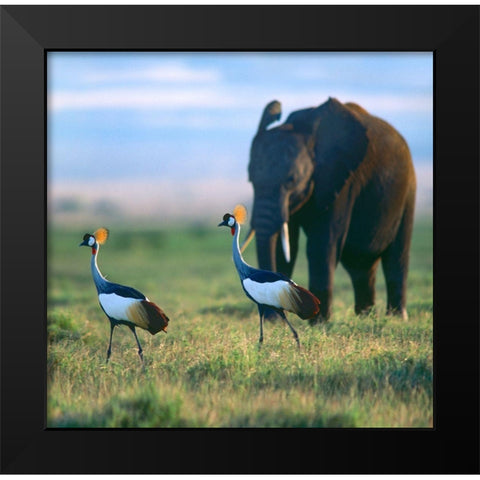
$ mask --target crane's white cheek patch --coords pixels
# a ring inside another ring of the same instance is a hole
[[[248,294],[259,303],[273,306],[291,311],[293,306],[294,298],[292,298],[294,295],[290,287],[289,283],[283,280],[267,283],[258,283],[248,278],[243,281],[243,285]]]
[[[135,304],[140,302],[138,299],[134,299],[122,297],[113,293],[109,294],[99,294],[99,300],[102,307],[107,314],[114,319],[119,320],[132,321],[129,317],[129,313],[130,307]]]

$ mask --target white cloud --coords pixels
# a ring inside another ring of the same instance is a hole
[[[159,108],[166,109],[199,108],[228,108],[236,104],[236,98],[227,94],[220,94],[216,91],[208,88],[188,89],[172,89],[150,88],[146,89],[122,87],[123,88],[111,88],[88,90],[67,90],[51,93],[48,97],[48,109],[53,112],[61,110],[83,110],[116,109],[154,110]]]
[[[382,69],[384,70],[369,69],[367,65],[360,68],[355,68],[347,63],[346,64],[334,65],[330,68],[318,69],[305,68],[293,71],[291,74],[301,81],[320,82],[334,84],[339,82],[348,83],[366,88],[374,89],[376,87],[385,88],[385,86],[394,84],[403,89],[408,88],[431,88],[433,80],[433,71],[423,70],[419,72],[412,72],[412,69],[394,68]]]
[[[340,91],[302,90],[301,92],[281,91],[266,94],[264,89],[247,88],[239,92],[223,88],[209,88],[205,87],[193,88],[143,88],[126,86],[119,88],[108,88],[81,90],[67,90],[52,92],[48,97],[48,107],[51,112],[67,110],[130,109],[147,111],[161,109],[177,110],[186,109],[230,109],[234,108],[245,109],[257,109],[259,118],[263,108],[272,98],[281,101],[283,106],[283,119],[293,110],[319,105],[332,96],[343,102],[354,101],[372,113],[380,115],[387,113],[427,113],[433,111],[433,97],[424,94],[410,95],[360,93],[352,91]]]
[[[221,79],[220,71],[211,69],[193,69],[179,63],[172,63],[158,67],[154,67],[136,70],[132,69],[126,70],[114,70],[96,71],[90,72],[84,75],[84,80],[89,83],[110,83],[134,81],[144,81],[167,82],[174,83],[178,82],[185,83],[206,83],[204,82],[215,83]]]
[[[234,114],[228,115],[223,112],[207,112],[203,109],[198,109],[194,110],[187,110],[175,112],[171,110],[164,112],[145,112],[137,117],[136,124],[140,128],[144,127],[151,128],[162,128],[166,127],[173,128],[189,129],[229,131],[249,130],[253,134],[256,129],[260,114],[260,112],[258,117],[249,111],[239,111],[237,108]]]
[[[288,115],[290,111],[303,108],[310,106],[316,106],[326,101],[329,97],[333,97],[344,103],[349,102],[353,102],[360,105],[372,114],[382,114],[386,112],[395,113],[409,113],[430,112],[433,108],[433,98],[427,95],[420,94],[414,95],[380,94],[360,93],[353,91],[336,91],[333,89],[329,91],[304,91],[300,93],[295,93],[287,92],[278,95],[278,100],[282,102],[283,106],[284,115]],[[316,103],[314,99],[319,99]]]

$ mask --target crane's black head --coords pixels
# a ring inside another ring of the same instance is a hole
[[[245,222],[247,215],[246,208],[240,204],[235,207],[233,214],[226,213],[223,217],[223,221],[217,226],[223,226],[230,227],[233,236],[235,232],[236,223],[241,224]]]
[[[223,221],[217,225],[220,227],[221,226],[233,227],[235,225],[236,221],[234,216],[228,213],[224,213],[226,214],[223,217]]]
[[[95,245],[96,241],[95,237],[92,234],[86,233],[83,238],[83,241],[78,245],[81,246],[87,246],[92,247]]]
[[[232,235],[234,235],[235,231],[235,229],[236,221],[234,216],[228,213],[224,213],[226,214],[223,217],[223,221],[217,225],[219,226],[217,227],[223,226],[230,227]]]
[[[96,253],[99,244],[103,244],[107,240],[109,233],[108,229],[102,227],[100,228],[92,234],[86,233],[83,238],[83,241],[78,246],[87,246],[92,248],[92,253]]]

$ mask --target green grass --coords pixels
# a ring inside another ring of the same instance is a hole
[[[411,257],[408,297],[409,320],[385,316],[385,286],[380,268],[377,283],[377,309],[370,316],[357,317],[353,311],[353,292],[347,275],[340,266],[336,273],[332,319],[324,325],[312,327],[292,314],[288,317],[299,333],[302,348],[299,352],[289,328],[279,322],[265,324],[263,348],[258,348],[258,315],[256,307],[243,293],[231,257],[231,237],[225,229],[200,227],[196,228],[150,230],[112,226],[110,239],[101,249],[98,261],[101,270],[110,280],[135,287],[161,306],[170,318],[168,333],[153,336],[138,328],[138,334],[144,350],[145,368],[141,367],[134,339],[127,327],[115,329],[111,361],[105,364],[110,329],[108,319],[100,309],[90,271],[90,251],[77,246],[85,232],[50,227],[48,240],[48,427],[432,427],[433,417],[432,372],[432,224],[423,220],[415,225]],[[303,238],[293,278],[299,284],[309,286]],[[255,248],[251,245],[245,259],[255,265]]]

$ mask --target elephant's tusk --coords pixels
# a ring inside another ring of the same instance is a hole
[[[253,238],[255,234],[255,230],[254,229],[250,229],[250,230],[240,248],[240,252],[243,253],[243,252],[247,247]]]
[[[288,264],[290,261],[290,245],[289,238],[288,223],[284,222],[282,227],[281,234],[282,245],[285,258]]]

